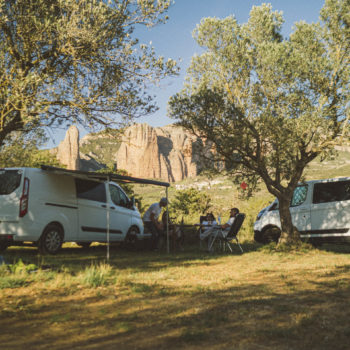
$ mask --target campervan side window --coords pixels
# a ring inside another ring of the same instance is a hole
[[[335,181],[337,182],[318,183],[314,185],[313,201],[314,204],[330,202],[339,201],[343,201],[350,200],[350,181]]]
[[[295,188],[290,206],[293,207],[298,206],[305,202],[307,195],[308,190],[308,186],[307,185],[303,185]]]
[[[118,188],[115,186],[111,185],[109,186],[111,197],[111,198],[114,204],[125,207],[127,205],[128,201],[128,199],[124,193]]]
[[[106,193],[105,184],[99,182],[87,180],[79,179],[75,179],[77,195],[78,198],[91,200],[101,202],[106,202]]]
[[[21,179],[21,172],[17,170],[0,170],[0,195],[6,195],[10,194],[16,190],[20,185]]]

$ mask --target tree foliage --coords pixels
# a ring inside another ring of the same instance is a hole
[[[43,126],[53,126],[68,121],[78,122],[88,126],[101,125],[107,126],[116,121],[116,116],[121,116],[120,121],[150,113],[156,108],[146,90],[148,84],[155,83],[164,76],[176,73],[176,63],[170,59],[166,61],[163,57],[157,57],[152,47],[139,43],[133,33],[138,26],[151,26],[166,21],[165,13],[170,5],[171,0],[14,0],[0,0],[0,148],[6,136],[15,131],[27,132]]]
[[[210,196],[205,193],[193,188],[183,190],[177,191],[173,200],[170,205],[171,211],[178,215],[190,215],[195,213],[202,214],[206,212],[211,206],[210,204],[211,200]]]
[[[282,229],[281,242],[293,242],[299,239],[298,233],[293,229],[289,208],[289,204],[294,190],[301,179],[306,166],[319,155],[325,156],[332,150],[333,146],[349,136],[350,26],[350,2],[346,0],[326,0],[318,23],[308,24],[304,22],[297,23],[289,38],[283,39],[281,32],[283,18],[281,12],[273,11],[270,5],[264,4],[252,8],[248,22],[240,25],[232,15],[224,19],[204,18],[194,31],[195,39],[205,52],[193,57],[184,89],[170,99],[170,116],[178,118],[183,126],[213,144],[218,156],[214,161],[224,161],[226,169],[235,174],[238,182],[244,178],[251,185],[262,179],[269,191],[279,199]]]
[[[39,149],[46,140],[46,139],[42,132],[36,133],[37,134],[30,133],[29,135],[18,132],[12,134],[11,138],[6,141],[1,150],[0,155],[0,167],[30,167],[39,168],[42,164],[65,168],[65,166],[59,163],[55,155],[48,150]]]

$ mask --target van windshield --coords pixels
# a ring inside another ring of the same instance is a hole
[[[10,194],[16,190],[20,185],[21,181],[21,171],[17,170],[8,170],[0,169],[0,195],[6,195]]]

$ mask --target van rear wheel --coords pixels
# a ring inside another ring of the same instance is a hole
[[[63,241],[63,230],[60,225],[54,224],[49,224],[45,229],[40,239],[39,244],[39,249],[40,253],[44,254],[48,253],[49,254],[56,254],[60,249],[62,245]]]

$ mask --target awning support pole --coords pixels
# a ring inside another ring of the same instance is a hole
[[[107,219],[107,261],[109,264],[110,254],[110,210],[109,195],[107,198]],[[109,194],[109,185],[110,177],[108,174],[107,179],[107,191]]]
[[[166,194],[167,204],[166,208],[167,214],[166,216],[167,218],[166,230],[167,234],[167,251],[168,255],[170,252],[169,235],[169,217],[168,200],[168,189],[166,186]]]

